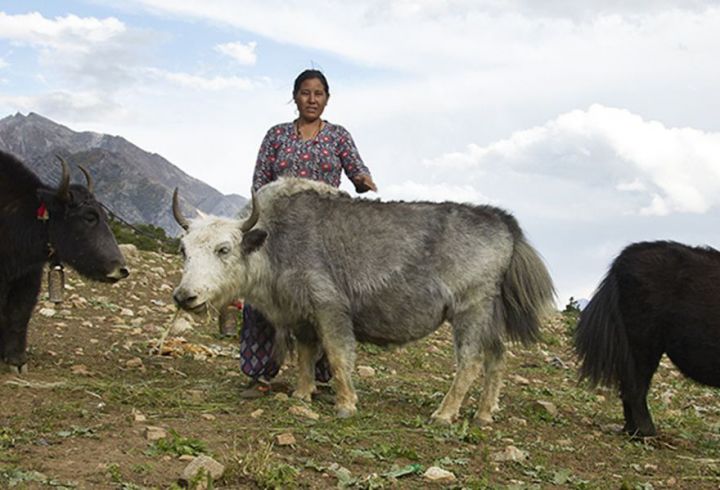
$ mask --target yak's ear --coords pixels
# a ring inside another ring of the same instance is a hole
[[[57,201],[57,191],[53,189],[41,189],[36,190],[36,195],[41,202],[45,204],[46,208],[48,209],[52,208],[54,211],[57,207],[56,203]]]
[[[264,243],[266,239],[268,234],[265,230],[259,229],[253,229],[242,235],[241,247],[244,254],[248,254],[260,248]]]
[[[51,199],[56,195],[56,191],[54,190],[45,189],[39,188],[36,192],[38,198],[42,201],[46,203],[47,203],[53,200]]]

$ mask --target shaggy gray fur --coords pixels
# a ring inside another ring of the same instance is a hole
[[[342,416],[354,414],[356,397],[349,377],[354,365],[355,340],[380,344],[401,344],[427,336],[445,322],[452,324],[458,368],[455,384],[434,417],[445,423],[455,418],[469,386],[485,362],[487,399],[482,400],[477,417],[486,422],[492,409],[496,408],[505,338],[526,342],[536,339],[541,317],[552,302],[554,293],[551,279],[541,259],[526,241],[514,217],[495,207],[453,203],[387,202],[356,199],[322,184],[296,179],[283,179],[263,187],[256,195],[260,221],[234,245],[236,259],[227,259],[221,279],[201,281],[188,266],[174,297],[182,307],[193,310],[207,303],[219,305],[239,294],[265,314],[283,337],[292,333],[305,348],[307,356],[317,356],[316,343],[320,342],[327,354],[338,385],[338,412]],[[212,224],[194,221],[184,241],[188,261],[201,253],[193,249],[193,233],[233,242],[237,237],[223,238],[220,232],[207,233]],[[297,395],[308,399],[315,384],[301,373]],[[210,268],[202,265],[204,260],[196,259],[196,266]]]

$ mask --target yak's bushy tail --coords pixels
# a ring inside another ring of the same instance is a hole
[[[574,335],[575,349],[581,362],[580,373],[580,379],[586,379],[594,386],[599,384],[610,387],[617,387],[628,372],[628,368],[632,367],[631,356],[627,336],[619,307],[619,294],[616,275],[611,269],[598,288],[591,300],[583,311]]]
[[[515,240],[514,251],[504,278],[501,289],[501,302],[496,303],[500,308],[506,328],[507,336],[512,340],[521,342],[526,344],[538,340],[540,323],[553,307],[555,293],[553,283],[546,267],[538,253],[526,240],[521,233]]]

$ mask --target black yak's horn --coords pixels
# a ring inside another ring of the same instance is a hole
[[[57,196],[64,201],[68,201],[70,197],[69,193],[70,177],[70,173],[68,165],[64,158],[56,154],[56,156],[60,162],[62,166],[62,171],[61,182],[57,192]]]
[[[172,207],[174,217],[178,224],[186,231],[188,230],[189,224],[185,217],[182,214],[180,210],[178,195],[178,188],[176,187],[173,194]]]
[[[93,181],[91,176],[89,172],[82,166],[78,165],[79,169],[81,170],[85,177],[87,182],[87,188],[90,193],[93,193]]]
[[[259,210],[256,197],[255,192],[252,192],[251,203],[252,208],[251,215],[247,219],[241,226],[241,231],[244,233],[248,232],[257,222],[259,218]]]

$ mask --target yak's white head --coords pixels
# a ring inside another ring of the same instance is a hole
[[[273,202],[284,197],[307,191],[328,195],[336,195],[341,193],[338,189],[323,183],[297,178],[283,178],[266,185],[253,196],[250,204],[246,209],[246,218],[242,220],[205,216],[189,221],[185,219],[180,212],[176,188],[173,198],[173,213],[177,222],[187,233],[181,238],[184,262],[183,276],[172,297],[181,308],[196,313],[202,312],[209,308],[219,309],[239,297],[244,297],[249,293],[257,294],[267,284],[269,269],[267,255],[259,251],[265,243],[268,233],[262,227],[261,208],[263,214],[272,213]]]
[[[176,190],[173,200],[173,210],[176,220],[187,232],[181,239],[181,251],[185,262],[181,281],[174,291],[173,297],[177,305],[186,310],[195,313],[201,313],[209,309],[218,309],[243,296],[254,276],[251,270],[259,268],[259,259],[255,260],[251,256],[263,243],[268,234],[262,230],[250,230],[257,222],[256,212],[245,220],[239,220],[210,216],[204,216],[188,221],[180,214]]]

